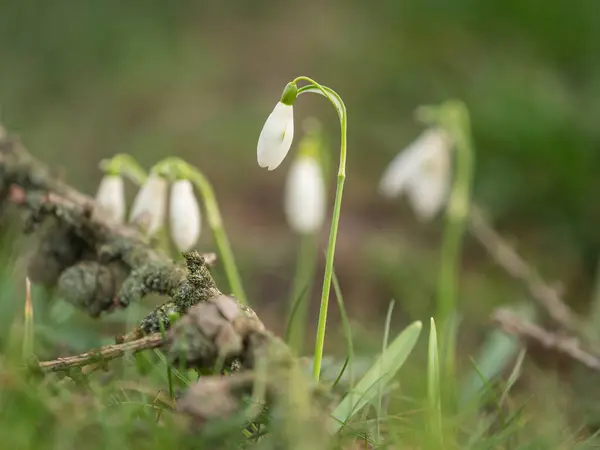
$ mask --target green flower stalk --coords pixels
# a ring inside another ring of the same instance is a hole
[[[309,303],[318,253],[318,234],[322,228],[326,215],[326,189],[320,155],[322,146],[321,142],[320,125],[313,120],[306,123],[306,134],[300,142],[297,155],[291,165],[285,185],[284,208],[287,221],[291,230],[298,235],[300,241],[296,269],[289,302],[289,316],[286,336],[288,344],[298,355],[302,354]]]
[[[200,193],[205,206],[205,210],[208,223],[212,231],[219,253],[220,258],[223,264],[230,287],[237,301],[243,304],[247,304],[247,299],[235,261],[235,259],[227,235],[225,231],[222,218],[213,187],[204,174],[178,157],[166,158],[154,167],[167,173],[169,178],[176,180],[188,180],[197,188]]]
[[[383,174],[380,185],[380,190],[385,196],[395,197],[403,193],[406,194],[418,218],[422,221],[432,220],[445,206],[446,224],[444,231],[436,306],[436,321],[444,336],[445,362],[445,379],[453,380],[455,359],[456,320],[450,320],[457,311],[458,283],[461,247],[469,211],[473,158],[469,117],[466,106],[460,101],[448,101],[439,106],[420,107],[416,116],[429,127],[420,136],[393,159]],[[454,155],[454,173],[452,161]]]
[[[437,124],[446,130],[455,148],[455,166],[452,185],[446,209],[446,224],[443,240],[442,254],[437,297],[437,322],[440,327],[444,326],[450,315],[456,311],[458,291],[457,287],[459,274],[462,240],[465,232],[471,198],[472,171],[474,152],[471,140],[470,122],[467,107],[460,101],[449,101],[438,107],[423,107],[416,112],[424,122]]]
[[[257,159],[260,166],[273,170],[278,167],[285,158],[291,146],[294,128],[293,121],[293,105],[299,95],[306,93],[317,93],[326,97],[336,109],[339,117],[341,129],[340,148],[340,157],[332,219],[326,256],[324,276],[317,333],[315,346],[313,372],[314,379],[319,381],[324,345],[329,298],[331,287],[334,258],[341,208],[344,183],[346,175],[347,131],[347,115],[346,108],[342,99],[335,91],[307,77],[302,76],[295,79],[285,87],[280,100],[267,119],[259,137],[257,149]],[[298,89],[297,84],[302,81],[308,84]]]
[[[445,398],[452,403],[455,401],[456,343],[457,324],[458,284],[462,243],[466,228],[471,200],[472,171],[474,155],[474,150],[471,138],[470,121],[468,111],[464,103],[457,101],[449,101],[438,107],[423,107],[416,113],[424,122],[436,124],[446,130],[455,148],[455,166],[452,185],[446,211],[446,225],[444,230],[437,296],[437,317],[436,321],[443,332],[446,340],[444,360],[445,370],[444,379],[448,380],[444,389],[446,393]]]

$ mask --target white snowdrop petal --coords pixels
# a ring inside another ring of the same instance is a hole
[[[138,192],[131,209],[130,218],[130,222],[134,223],[141,221],[144,225],[149,235],[154,234],[164,223],[165,219],[168,188],[168,183],[166,179],[156,174],[150,174],[147,180]]]
[[[297,233],[308,234],[316,232],[323,226],[326,210],[325,186],[321,169],[317,161],[310,157],[300,157],[292,163],[286,182],[284,209],[289,226]]]
[[[123,223],[125,217],[126,207],[124,188],[124,183],[122,177],[117,175],[106,175],[100,182],[96,196],[96,200],[97,208],[94,215],[103,219],[110,223],[117,224]]]
[[[173,185],[171,189],[169,218],[170,222],[170,231],[173,242],[179,251],[186,252],[192,249],[196,244],[201,232],[201,214],[198,202],[196,198],[192,184],[189,180],[177,180]]]
[[[407,186],[407,194],[412,206],[415,211],[418,218],[423,221],[431,220],[443,207],[447,201],[451,186],[451,163],[450,152],[442,149],[425,161],[422,165],[417,176]]]
[[[285,158],[290,149],[293,138],[294,131],[293,110],[293,106],[287,105],[280,102],[279,101],[267,119],[259,137],[257,149],[257,160],[260,167],[265,167],[269,170],[273,170],[280,165]]]
[[[385,170],[380,182],[380,191],[385,195],[389,197],[394,197],[399,195],[406,188],[408,181],[413,177],[418,175],[421,164],[441,149],[448,150],[449,142],[446,134],[443,130],[436,128],[432,128],[425,131],[394,158]]]

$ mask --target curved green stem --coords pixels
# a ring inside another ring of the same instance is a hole
[[[470,126],[468,114],[464,105],[452,102],[447,105],[442,112],[440,120],[445,129],[449,132],[456,147],[456,166],[452,188],[446,212],[446,227],[444,233],[441,266],[438,288],[438,323],[440,327],[457,308],[457,284],[461,246],[469,211],[473,156],[473,148],[470,133]]]
[[[300,81],[305,81],[311,84],[298,89],[298,95],[305,93],[319,93],[327,97],[334,106],[338,114],[341,128],[340,149],[340,157],[335,198],[325,265],[319,316],[314,355],[313,376],[315,380],[319,381],[324,345],[329,297],[331,287],[335,249],[339,223],[344,182],[346,175],[347,131],[347,115],[346,108],[342,99],[335,91],[307,77],[302,76],[295,79],[293,83]]]
[[[130,179],[135,185],[140,186],[146,181],[147,176],[146,172],[136,160],[130,154],[117,154],[110,159],[101,161],[100,166],[103,171],[107,173],[114,173],[122,175]]]
[[[188,166],[190,169],[190,179],[197,187],[201,193],[203,198],[206,210],[208,223],[211,228],[231,289],[237,301],[243,304],[247,304],[247,299],[235,261],[228,237],[225,231],[221,215],[213,188],[207,178],[199,171],[195,167]]]

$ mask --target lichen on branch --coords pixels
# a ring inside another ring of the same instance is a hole
[[[118,308],[124,308],[150,294],[162,294],[172,299],[159,307],[141,322],[139,328],[128,335],[133,338],[161,330],[161,321],[166,328],[170,327],[167,318],[173,312],[182,315],[192,305],[220,294],[202,256],[195,253],[187,255],[187,268],[176,264],[165,255],[153,248],[134,226],[112,225],[94,213],[96,207],[94,200],[53,177],[48,169],[29,154],[18,139],[6,136],[0,140],[0,203],[4,206],[15,205],[26,212],[24,233],[37,235],[37,247],[29,263],[28,274],[32,282],[57,289],[62,298],[94,317]]]

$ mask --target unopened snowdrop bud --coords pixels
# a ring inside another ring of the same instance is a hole
[[[97,207],[93,216],[101,218],[112,224],[120,224],[124,221],[126,209],[124,186],[123,178],[119,175],[113,174],[106,174],[100,182],[96,196],[96,201]]]
[[[297,96],[297,86],[290,82],[283,91],[281,98],[267,119],[259,137],[257,149],[257,158],[259,166],[268,168],[268,170],[273,170],[279,166],[285,158],[290,149],[294,133],[294,128],[293,105]]]
[[[323,224],[326,212],[325,186],[321,169],[316,158],[308,155],[300,155],[291,165],[286,184],[284,209],[289,226],[296,232],[302,234],[310,234],[318,232]]]
[[[389,197],[395,197],[405,192],[412,206],[420,220],[431,220],[446,203],[451,187],[451,153],[452,144],[450,138],[446,132],[439,128],[431,128],[422,133],[416,140],[394,158],[384,173],[380,183],[380,189],[383,194]]]
[[[192,249],[198,240],[201,230],[201,215],[199,205],[194,193],[193,187],[190,181],[186,179],[182,179],[174,182],[171,189],[170,204],[170,231],[172,240],[179,251],[186,252]]]
[[[130,222],[140,224],[144,227],[149,235],[154,234],[164,223],[165,218],[168,184],[167,180],[163,177],[156,173],[151,173],[144,184],[139,191],[133,203],[130,218]]]

